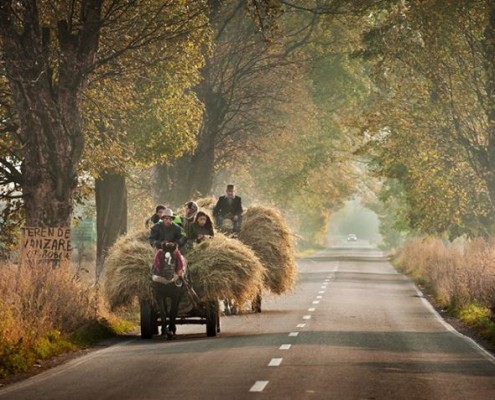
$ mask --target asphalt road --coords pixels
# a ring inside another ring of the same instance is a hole
[[[300,262],[300,280],[293,294],[281,297],[264,296],[262,313],[222,317],[222,332],[217,338],[206,338],[203,326],[178,326],[178,340],[169,341],[156,337],[150,340],[131,338],[127,342],[92,353],[0,391],[0,399],[38,400],[163,399],[387,399],[463,399],[495,400],[495,358],[443,322],[408,278],[396,272],[387,261],[380,259],[380,253],[371,249],[359,249],[354,245],[326,252]]]

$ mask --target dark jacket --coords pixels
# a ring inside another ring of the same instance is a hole
[[[185,243],[186,239],[181,229],[177,224],[173,223],[169,226],[165,226],[165,224],[161,221],[152,226],[150,233],[148,238],[151,245],[158,249],[163,241],[172,242],[177,244],[181,246]]]
[[[230,215],[234,216],[238,216],[242,214],[243,210],[241,201],[241,197],[237,196],[230,200],[224,195],[219,198],[213,210],[213,214],[215,217],[219,215],[225,217]]]
[[[158,222],[161,221],[160,217],[155,213],[150,217],[145,220],[145,227],[148,228],[151,226],[152,226]]]
[[[204,235],[213,237],[214,235],[213,226],[212,228],[211,222],[208,226],[208,224],[201,226],[196,222],[195,222],[191,224],[190,230],[190,234],[188,238],[193,241],[197,241],[199,235]]]

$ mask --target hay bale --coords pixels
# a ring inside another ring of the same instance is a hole
[[[230,239],[220,234],[195,246],[186,255],[188,262],[188,274],[191,284],[202,300],[222,298],[234,299],[237,303],[242,304],[251,299],[258,293],[263,284],[264,276],[264,268],[252,250],[236,239]],[[143,238],[143,232],[134,232],[119,239],[111,249],[105,262],[106,277],[104,286],[106,298],[112,309],[125,306],[131,305],[136,297],[151,300],[151,280],[149,274],[155,250]]]
[[[197,245],[187,253],[188,267],[192,285],[203,300],[216,298],[231,299],[241,305],[252,299],[260,290],[263,284],[265,270],[259,260],[251,249],[236,239],[229,238],[221,234],[217,234],[216,236]]]
[[[217,200],[215,196],[210,196],[208,197],[195,199],[194,201],[198,204],[199,209],[208,210],[212,210],[216,204]]]
[[[126,234],[125,237],[127,240],[131,241],[131,242],[136,240],[137,241],[147,243],[149,244],[149,240],[148,237],[150,233],[150,229],[141,229],[139,230],[133,231]]]
[[[294,247],[293,236],[287,224],[282,216],[276,209],[264,206],[258,205],[249,207],[243,217],[241,229],[238,236],[241,241],[252,249],[258,257],[266,270],[264,286],[276,294],[281,294],[290,291],[294,288],[297,278],[297,268],[295,258],[295,251]]]
[[[154,255],[154,250],[147,241],[147,230],[144,237],[144,231],[138,231],[119,238],[110,250],[105,262],[105,280],[104,285],[105,295],[111,309],[130,305],[136,297],[147,299],[151,299],[151,280],[149,275]]]

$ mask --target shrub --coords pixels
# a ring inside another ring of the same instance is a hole
[[[395,263],[406,273],[432,290],[437,300],[443,306],[453,308],[461,308],[474,303],[489,308],[495,306],[495,252],[494,241],[479,238],[468,241],[464,240],[457,240],[452,243],[432,238],[415,238],[407,241],[395,259]]]
[[[94,291],[82,285],[73,279],[69,267],[54,268],[47,265],[41,265],[31,268],[10,264],[2,264],[0,268],[0,376],[29,369],[37,359],[49,357],[74,348],[67,340],[68,334],[89,321],[96,319],[96,301]]]

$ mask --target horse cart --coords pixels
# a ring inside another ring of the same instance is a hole
[[[206,326],[206,335],[209,337],[215,337],[220,331],[220,313],[218,300],[212,300],[202,301],[191,286],[184,280],[184,284],[178,288],[180,298],[175,325],[193,324]],[[140,299],[140,316],[141,338],[146,339],[152,338],[153,334],[158,334],[158,328],[160,325],[164,326],[161,320],[159,309],[152,295],[146,299]],[[170,311],[171,303],[170,299],[167,299],[167,307]],[[168,311],[166,325],[170,322],[169,317],[170,313]]]

